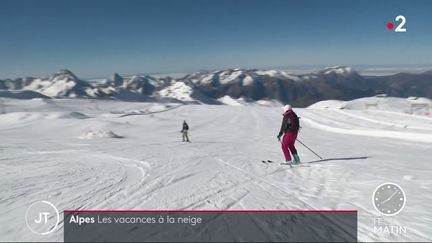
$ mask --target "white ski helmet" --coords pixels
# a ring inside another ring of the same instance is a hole
[[[287,111],[292,109],[292,106],[288,104],[283,107],[282,108],[284,113],[287,112]]]

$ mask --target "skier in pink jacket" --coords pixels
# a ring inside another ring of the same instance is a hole
[[[289,105],[285,105],[283,108],[284,113],[283,114],[283,118],[281,127],[279,133],[277,137],[280,142],[281,140],[281,136],[284,134],[281,144],[282,146],[282,150],[284,154],[286,163],[289,164],[300,164],[300,159],[297,153],[297,151],[294,145],[297,137],[300,126],[299,125],[299,119],[295,112],[291,109],[293,108]],[[291,153],[294,159],[291,159],[290,151]]]

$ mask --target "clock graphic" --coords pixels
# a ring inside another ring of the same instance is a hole
[[[380,185],[376,188],[373,194],[372,201],[373,205],[378,212],[383,215],[388,216],[392,216],[396,215],[402,211],[406,203],[406,195],[402,188],[398,185],[394,183],[387,182]]]

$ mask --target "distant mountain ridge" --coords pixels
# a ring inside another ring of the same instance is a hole
[[[60,98],[92,98],[115,99],[134,101],[170,101],[188,103],[201,103],[220,104],[224,97],[228,97],[250,101],[273,100],[283,103],[289,103],[296,106],[307,106],[318,101],[331,99],[348,100],[385,93],[391,96],[401,97],[418,96],[432,98],[432,71],[417,74],[403,73],[385,76],[363,76],[350,67],[336,66],[327,68],[311,73],[298,75],[279,70],[237,69],[230,69],[207,72],[200,72],[189,74],[181,78],[163,77],[156,77],[148,75],[136,75],[129,77],[123,77],[117,73],[101,82],[90,82],[80,79],[69,70],[63,70],[47,77],[34,78],[34,77],[0,80],[0,97],[33,98],[43,97]],[[17,95],[21,92],[26,92],[26,95]]]

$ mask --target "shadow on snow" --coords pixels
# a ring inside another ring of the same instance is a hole
[[[354,160],[367,159],[371,157],[369,156],[363,156],[361,157],[349,157],[335,158],[331,158],[323,159],[307,162],[308,163],[319,163],[328,161],[332,161],[347,160]]]

